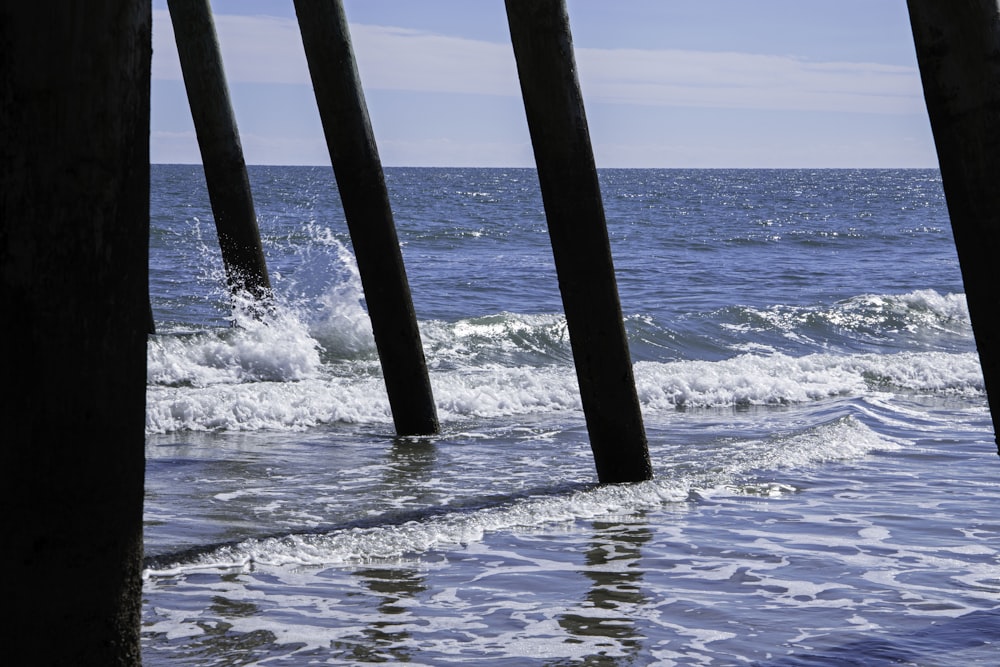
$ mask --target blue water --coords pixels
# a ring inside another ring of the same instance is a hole
[[[1000,628],[1000,466],[939,176],[931,170],[604,170],[601,182],[618,283],[655,480],[630,486],[597,487],[540,198],[533,169],[387,169],[386,178],[443,431],[432,438],[396,438],[349,237],[330,168],[251,167],[251,181],[277,307],[263,322],[248,316],[228,297],[201,167],[155,165],[152,174],[151,290],[157,333],[149,339],[144,660],[147,665],[469,664],[500,665],[995,665]]]

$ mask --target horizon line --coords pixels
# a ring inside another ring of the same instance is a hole
[[[760,166],[755,167],[739,166],[596,166],[597,170],[690,170],[812,170],[845,171],[868,170],[939,170],[939,164],[924,166]],[[382,165],[382,169],[516,169],[533,170],[537,168],[533,165],[483,165],[479,166],[465,165],[397,165]],[[332,164],[312,163],[293,164],[289,163],[246,163],[246,167],[321,167],[332,168]],[[150,166],[204,166],[202,162],[164,162],[150,161]]]

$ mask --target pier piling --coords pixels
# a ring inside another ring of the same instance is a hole
[[[996,318],[1000,308],[997,262],[1000,257],[1000,188],[996,182],[1000,170],[1000,12],[996,0],[965,0],[953,2],[934,0],[907,0],[916,52],[943,185],[960,265],[973,329],[992,415],[995,437],[1000,433],[1000,321]]]
[[[8,2],[0,8],[0,263],[0,310],[6,319],[0,338],[6,356],[0,379],[4,477],[0,561],[5,583],[4,655],[10,664],[140,666],[140,638],[146,367],[148,318],[149,166],[151,13],[150,0],[92,0],[55,9],[46,3]]]
[[[341,1],[295,0],[294,4],[328,148],[357,262],[396,429],[398,435],[425,435],[438,432],[438,422],[419,332],[382,168],[358,74],[345,13]]]
[[[184,81],[200,148],[207,185],[229,288],[235,293],[246,293],[257,300],[270,297],[270,283],[263,251],[242,147],[230,99],[217,37],[208,0],[167,0]]]
[[[609,483],[642,481],[653,477],[622,316],[599,184],[577,73],[565,0],[506,0],[508,21],[565,312],[586,420],[600,482]]]

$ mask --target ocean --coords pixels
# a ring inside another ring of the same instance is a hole
[[[150,288],[156,330],[148,345],[143,649],[145,665],[351,665],[381,662],[433,665],[992,666],[1000,662],[1000,465],[939,174],[936,170],[601,170],[600,177],[622,308],[655,478],[647,483],[599,486],[590,451],[537,180],[533,169],[387,168],[386,178],[442,430],[433,437],[396,437],[336,184],[330,167],[250,167],[250,179],[276,302],[263,320],[229,297],[200,165],[152,166]]]

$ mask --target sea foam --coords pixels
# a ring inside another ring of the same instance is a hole
[[[535,529],[556,524],[612,517],[620,518],[690,500],[736,494],[775,497],[795,491],[794,487],[756,477],[751,473],[807,466],[826,461],[853,459],[872,452],[897,450],[901,445],[879,435],[852,417],[843,417],[794,434],[730,443],[725,447],[698,453],[699,466],[678,471],[669,466],[660,469],[655,480],[627,485],[608,485],[533,494],[478,506],[474,503],[458,507],[428,508],[422,517],[395,521],[389,516],[384,524],[370,519],[366,524],[272,537],[249,539],[176,558],[161,556],[145,571],[145,576],[168,576],[189,570],[329,565],[394,559],[480,541],[489,533],[519,529]],[[654,448],[654,460],[661,459]]]

